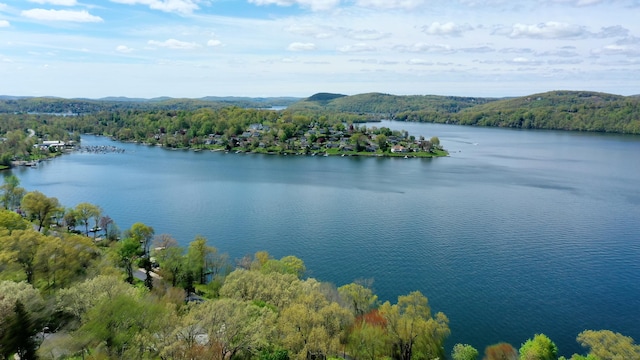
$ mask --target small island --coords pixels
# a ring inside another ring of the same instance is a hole
[[[316,123],[309,125],[306,131],[300,130],[292,134],[287,134],[283,130],[273,131],[270,126],[258,123],[250,125],[245,131],[236,136],[231,136],[216,134],[210,134],[202,143],[192,143],[190,148],[197,151],[205,149],[216,151],[240,152],[287,155],[358,156],[401,157],[432,157],[447,156],[448,152],[442,148],[438,137],[433,137],[426,139],[422,136],[417,138],[405,131],[394,131],[385,127],[378,128],[374,126],[368,128],[363,125],[339,123],[331,126],[320,126]],[[156,140],[161,140],[167,134],[159,134]],[[168,136],[179,136],[179,134],[173,134]]]

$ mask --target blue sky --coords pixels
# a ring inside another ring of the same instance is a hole
[[[499,97],[524,95],[559,89],[600,91],[625,95],[640,94],[640,0],[237,0],[0,0],[0,94],[9,95],[100,98],[105,96],[152,97],[163,96],[196,98],[206,96],[309,96],[317,92],[353,94],[371,92]]]

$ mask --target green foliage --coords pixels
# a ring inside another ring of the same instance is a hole
[[[552,342],[545,334],[536,334],[533,339],[529,339],[523,344],[519,350],[520,360],[556,360],[558,357],[558,349],[554,342]]]
[[[387,323],[387,328],[394,348],[394,357],[403,360],[411,360],[415,356],[419,358],[445,358],[444,342],[450,333],[447,317],[442,313],[438,313],[432,318],[427,298],[417,290],[405,296],[399,296],[397,304],[392,305],[387,301],[380,307],[380,311]]]
[[[97,229],[99,219],[102,212],[98,206],[88,203],[84,202],[77,205],[73,214],[77,222],[85,225],[85,235],[88,236],[89,234],[89,224],[91,219],[93,219],[95,224],[94,225]]]
[[[18,214],[12,211],[6,210],[0,210],[0,229],[6,229],[10,235],[12,231],[17,230],[25,230],[31,225],[26,221]]]
[[[19,186],[20,182],[18,178],[14,175],[4,176],[4,182],[2,186],[0,186],[0,191],[2,191],[1,202],[3,207],[9,210],[13,210],[19,207],[22,199],[26,192],[27,191]]]
[[[5,320],[6,326],[1,338],[0,339],[0,350],[2,355],[7,358],[14,353],[21,359],[27,360],[36,359],[36,345],[34,335],[38,332],[33,323],[29,314],[20,300],[15,302],[14,313]]]
[[[479,353],[475,348],[470,345],[466,344],[462,344],[458,343],[459,344],[454,345],[451,356],[453,360],[477,360]]]
[[[38,191],[28,192],[22,199],[21,204],[22,211],[23,209],[28,217],[36,222],[38,226],[38,231],[42,230],[43,227],[48,227],[51,222],[51,217],[58,211],[60,206],[57,198],[52,197],[50,198]]]
[[[601,330],[597,331],[591,330],[586,330],[578,335],[577,340],[581,345],[590,349],[590,354],[601,360],[612,360],[635,359],[640,359],[640,345],[635,344],[633,339],[624,335],[607,330]]]
[[[365,285],[358,283],[349,283],[338,288],[338,292],[343,301],[351,307],[355,317],[361,316],[368,312],[378,305],[378,298],[365,282]]]
[[[132,238],[126,238],[118,243],[116,247],[116,253],[118,257],[119,263],[125,270],[127,275],[126,278],[129,283],[133,283],[133,266],[135,262],[142,254],[142,249],[139,241]]]

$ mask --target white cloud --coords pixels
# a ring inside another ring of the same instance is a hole
[[[130,5],[142,5],[149,6],[150,9],[157,10],[170,13],[177,13],[186,15],[190,14],[194,11],[199,9],[198,2],[199,4],[200,0],[109,0],[115,3],[125,4]]]
[[[352,39],[359,40],[378,40],[383,38],[389,36],[389,33],[383,33],[377,30],[370,29],[366,30],[352,30],[346,31],[345,36]]]
[[[624,37],[628,35],[629,31],[629,30],[619,25],[615,26],[603,27],[599,33],[595,34],[596,36],[597,37],[601,38],[618,37]]]
[[[298,35],[309,36],[319,39],[329,38],[333,36],[334,31],[326,28],[307,24],[302,25],[298,24],[294,24],[286,27],[285,31]]]
[[[125,53],[129,53],[134,51],[135,50],[124,45],[120,45],[116,47],[116,51],[118,52]]]
[[[603,0],[551,0],[549,1],[553,3],[568,4],[574,6],[581,7],[595,5],[602,3],[603,3]]]
[[[435,22],[431,24],[423,27],[423,31],[429,35],[452,36],[460,36],[463,32],[468,31],[474,29],[469,25],[458,25],[452,22],[443,23]]]
[[[359,44],[348,45],[338,48],[338,51],[343,52],[364,52],[375,51],[376,49],[375,47],[368,45],[364,43],[357,43]]]
[[[434,65],[433,62],[421,59],[411,59],[407,61],[407,64],[411,65],[415,65],[426,66]]]
[[[551,21],[549,22],[532,25],[522,24],[519,23],[514,25],[508,35],[510,38],[523,38],[546,39],[559,39],[576,38],[583,37],[589,33],[583,27],[565,23]]]
[[[92,15],[86,10],[79,11],[69,10],[57,10],[35,9],[21,11],[21,15],[25,17],[38,20],[51,21],[83,22],[102,22],[103,18]]]
[[[219,40],[216,39],[212,39],[207,42],[207,46],[212,47],[216,47],[222,45],[222,42]]]
[[[427,2],[424,0],[356,0],[356,5],[361,7],[390,10],[393,9],[404,9],[408,10],[413,9],[425,4]]]
[[[158,41],[152,40],[148,41],[149,45],[167,48],[172,49],[187,50],[191,50],[196,49],[201,47],[198,43],[180,41],[175,39],[169,39],[165,41]]]
[[[486,53],[493,52],[497,51],[493,48],[488,46],[480,46],[476,47],[464,48],[459,49],[460,51],[468,53]]]
[[[436,44],[437,45],[422,43],[417,43],[410,46],[400,46],[396,47],[399,51],[408,52],[420,52],[441,53],[452,53],[456,51],[449,46],[450,45]]]
[[[295,42],[288,45],[287,50],[292,51],[311,51],[316,49],[316,45],[313,43],[307,43]]]
[[[631,57],[636,57],[640,55],[640,47],[629,46],[629,45],[610,44],[598,49],[591,52],[595,55],[619,55]]]
[[[0,28],[6,27],[10,27],[10,25],[9,21],[5,20],[0,20]]]
[[[335,8],[340,2],[340,0],[249,0],[249,2],[260,6],[267,5],[288,6],[297,5],[302,7],[309,8],[314,11],[320,11],[329,10]]]
[[[75,0],[29,0],[30,2],[40,4],[47,4],[59,6],[73,6],[77,5],[77,1]]]
[[[574,50],[572,49],[560,49],[558,50],[554,50],[546,51],[538,54],[536,55],[543,56],[554,56],[567,58],[572,57],[576,57],[580,55]]]

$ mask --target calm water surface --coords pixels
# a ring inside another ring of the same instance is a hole
[[[585,351],[574,341],[577,334],[586,329],[610,329],[640,339],[640,137],[465,127],[441,125],[387,122],[373,125],[407,130],[413,135],[438,136],[452,156],[438,159],[383,159],[379,158],[276,156],[177,151],[132,144],[116,144],[103,137],[83,136],[83,145],[114,144],[126,150],[121,154],[96,154],[76,153],[42,164],[38,168],[14,170],[27,190],[38,190],[70,207],[85,201],[100,205],[123,230],[138,220],[154,227],[157,233],[170,233],[185,246],[199,233],[234,259],[263,249],[277,257],[293,254],[305,260],[310,275],[339,286],[359,278],[373,278],[375,291],[385,301],[418,289],[429,297],[432,311],[442,311],[449,317],[452,334],[449,343],[466,342],[482,351],[485,346],[505,340],[517,347],[536,333],[545,333],[558,344],[562,355]]]

